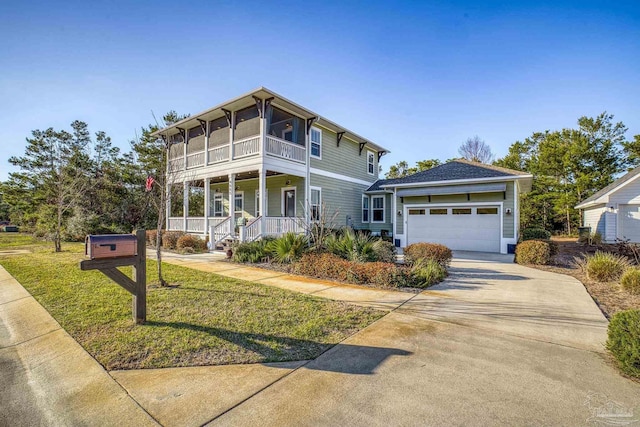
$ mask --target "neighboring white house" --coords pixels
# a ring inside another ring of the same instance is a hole
[[[637,167],[609,185],[596,193],[575,207],[583,211],[583,225],[600,234],[604,242],[612,243],[619,239],[634,242],[640,242],[640,167]]]

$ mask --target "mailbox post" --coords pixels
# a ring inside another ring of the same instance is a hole
[[[144,324],[146,320],[146,236],[145,230],[137,230],[135,236],[127,235],[110,235],[88,236],[85,245],[85,254],[91,258],[80,262],[80,270],[99,270],[104,274],[133,295],[132,310],[135,323]],[[133,266],[133,280],[116,268],[122,266]]]

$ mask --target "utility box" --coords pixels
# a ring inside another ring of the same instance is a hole
[[[88,235],[85,240],[85,255],[92,259],[113,258],[135,256],[137,255],[137,239],[135,235],[131,234],[115,234],[113,235]]]

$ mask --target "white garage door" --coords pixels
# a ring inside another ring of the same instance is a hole
[[[408,244],[420,242],[429,242],[440,243],[454,250],[461,250],[491,252],[500,252],[500,208],[496,206],[483,206],[475,207],[457,206],[453,207],[419,207],[407,209],[407,238]]]
[[[640,242],[640,205],[619,205],[620,227],[621,229],[618,235],[623,236],[624,239],[629,239],[633,242]]]

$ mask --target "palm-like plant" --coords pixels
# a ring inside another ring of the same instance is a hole
[[[308,248],[308,240],[306,236],[290,232],[277,239],[272,241],[267,245],[267,249],[273,254],[273,259],[279,263],[290,263],[300,258]]]

